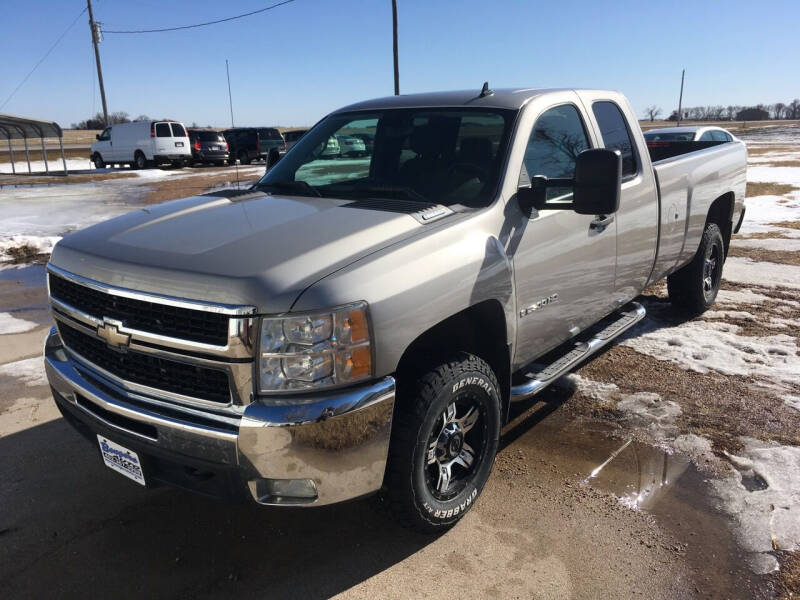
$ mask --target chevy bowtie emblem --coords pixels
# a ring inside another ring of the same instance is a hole
[[[127,348],[130,342],[130,336],[131,335],[119,332],[119,325],[104,319],[104,323],[97,327],[97,335],[104,340],[109,347],[118,349]]]

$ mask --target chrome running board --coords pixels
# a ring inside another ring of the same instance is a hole
[[[645,308],[637,302],[632,302],[600,322],[601,329],[593,333],[591,327],[588,331],[590,337],[583,341],[577,341],[571,349],[548,364],[534,363],[528,367],[528,371],[524,376],[527,381],[511,387],[511,401],[515,402],[529,398],[541,391],[557,379],[568,372],[578,364],[595,353],[641,320],[646,314]]]

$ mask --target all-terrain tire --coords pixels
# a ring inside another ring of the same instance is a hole
[[[499,441],[501,396],[496,377],[489,365],[477,356],[464,352],[460,352],[426,370],[412,381],[402,382],[396,405],[387,467],[380,502],[393,518],[406,527],[428,532],[440,531],[453,525],[471,508],[487,481],[495,459]],[[452,406],[453,419],[461,407],[463,423],[460,449],[457,439],[454,448],[450,446],[458,432],[443,440]],[[465,468],[459,459],[469,449],[475,459]],[[456,464],[450,468],[444,485],[440,469],[452,459]],[[470,405],[477,413],[477,418],[469,410]],[[471,413],[473,421],[467,429]]]
[[[671,275],[667,279],[668,295],[673,306],[682,313],[691,316],[700,315],[713,305],[721,284],[722,271],[725,259],[725,245],[720,229],[716,223],[708,223],[704,231],[698,250],[692,261]]]

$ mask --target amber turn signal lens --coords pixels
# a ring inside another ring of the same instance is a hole
[[[369,333],[365,311],[363,308],[358,310],[354,310],[349,313],[349,318],[351,333],[351,343],[357,343],[367,341],[369,337]]]

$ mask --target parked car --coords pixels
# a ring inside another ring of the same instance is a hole
[[[222,132],[229,146],[229,164],[234,164],[238,160],[240,164],[247,165],[253,160],[261,158],[258,133],[255,128],[232,128]]]
[[[283,132],[283,137],[285,141],[286,152],[298,141],[302,138],[302,136],[309,130],[293,130]]]
[[[127,164],[139,169],[147,168],[166,163],[170,163],[176,166],[186,166],[191,158],[191,150],[187,133],[183,124],[176,121],[140,121],[109,126],[96,136],[96,140],[91,146],[90,159],[98,169],[108,165]]]
[[[284,137],[277,128],[256,128],[259,136],[259,146],[261,157],[266,158],[271,150],[275,148],[281,153],[285,153],[286,149],[286,143]]]
[[[229,163],[233,164],[238,159],[240,164],[247,165],[254,160],[265,159],[272,148],[276,148],[281,152],[285,152],[285,143],[279,131],[274,128],[265,128],[243,127],[228,129],[223,132],[228,143],[230,152]]]
[[[644,132],[644,137],[647,142],[654,141],[705,141],[730,142],[736,139],[732,134],[723,128],[712,126],[683,126],[681,127],[672,127],[653,129]]]
[[[365,148],[366,153],[371,154],[373,149],[374,141],[374,135],[362,133],[357,133],[352,136],[360,139],[364,142]]]
[[[363,140],[353,135],[337,135],[336,138],[339,144],[340,152],[341,156],[346,157],[356,157],[366,155],[366,148]]]
[[[193,162],[212,163],[219,166],[225,164],[229,158],[229,153],[228,144],[223,134],[214,130],[188,129]]]
[[[712,307],[719,289],[728,244],[744,215],[746,148],[740,141],[690,149],[679,160],[652,161],[634,112],[623,95],[610,91],[521,89],[486,91],[476,90],[396,96],[359,103],[337,110],[314,127],[252,189],[221,191],[116,218],[64,237],[53,250],[48,269],[50,303],[56,324],[45,342],[44,364],[57,406],[69,423],[98,445],[104,464],[139,484],[168,483],[209,495],[244,498],[263,505],[319,506],[378,493],[392,516],[417,529],[441,530],[455,523],[474,505],[489,476],[512,402],[530,398],[636,324],[646,311],[635,299],[645,288],[666,277],[669,297],[675,308],[694,316]],[[319,161],[337,135],[366,120],[376,129],[370,161]]]
[[[643,134],[653,161],[658,161],[708,147],[739,140],[727,131],[719,127],[699,126],[663,128],[649,130]]]

